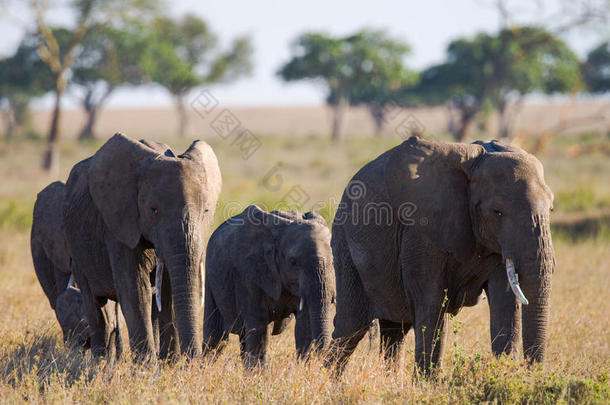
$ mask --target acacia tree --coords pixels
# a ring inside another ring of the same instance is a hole
[[[320,33],[305,33],[298,37],[292,46],[292,58],[279,69],[278,76],[287,82],[299,80],[312,80],[324,83],[327,92],[326,101],[333,110],[333,118],[331,134],[332,139],[336,141],[340,139],[344,112],[349,104],[363,104],[368,107],[375,121],[379,133],[383,125],[385,108],[390,101],[392,92],[406,85],[413,76],[403,65],[403,59],[411,50],[406,43],[388,37],[383,31],[362,30],[354,34],[344,37],[336,38]]]
[[[584,79],[587,85],[588,90],[593,93],[604,93],[610,91],[610,42],[604,42],[589,52],[586,60],[582,67]]]
[[[166,18],[156,18],[152,25],[150,44],[146,49],[141,63],[149,76],[150,80],[164,87],[173,97],[179,119],[178,135],[184,136],[188,122],[185,99],[195,87],[229,81],[251,72],[252,68],[251,60],[252,48],[250,40],[246,37],[237,37],[227,51],[219,50],[218,40],[205,21],[194,15],[188,14],[178,20],[173,20]]]
[[[448,46],[446,62],[426,69],[421,76],[421,81],[415,91],[421,99],[430,104],[440,104],[449,100],[451,107],[458,111],[460,124],[454,134],[457,141],[465,141],[476,116],[486,105],[500,114],[500,137],[508,137],[510,133],[510,122],[506,117],[508,103],[513,99],[520,100],[524,95],[534,92],[540,92],[548,94],[576,91],[581,87],[581,79],[578,59],[565,43],[542,28],[532,27],[516,27],[502,30],[496,35],[480,34],[471,39],[460,39],[453,42]]]
[[[79,46],[85,37],[93,28],[110,23],[115,24],[122,21],[132,20],[136,17],[143,18],[157,9],[155,0],[72,0],[66,4],[73,10],[76,17],[72,29],[59,28],[54,30],[47,20],[48,9],[52,7],[67,7],[65,2],[41,0],[28,0],[28,5],[34,17],[35,27],[39,40],[38,47],[38,53],[41,60],[49,67],[54,79],[54,105],[47,138],[47,148],[43,161],[43,170],[55,172],[57,167],[58,155],[58,143],[60,135],[61,101],[66,90],[68,77],[76,56]],[[11,2],[6,0],[2,3]]]
[[[348,39],[351,43],[354,63],[361,68],[356,70],[354,81],[348,91],[348,98],[351,105],[364,105],[369,111],[374,122],[376,135],[381,135],[389,105],[409,105],[409,93],[403,90],[414,84],[417,79],[417,74],[404,66],[404,58],[410,53],[410,47],[405,42],[391,38],[382,31],[361,31]]]
[[[4,106],[3,110],[6,124],[5,137],[10,139],[24,130],[28,130],[31,124],[29,105],[32,98],[40,96],[53,89],[53,79],[47,65],[41,61],[37,53],[35,38],[29,34],[24,37],[13,56],[0,60],[0,101]]]
[[[140,65],[140,60],[147,44],[146,38],[137,24],[123,28],[116,28],[108,26],[101,26],[90,32],[85,38],[81,45],[81,50],[74,64],[70,82],[82,90],[81,104],[87,115],[87,120],[79,135],[79,139],[91,139],[95,137],[94,127],[99,111],[112,93],[121,85],[129,84],[134,85],[141,84],[145,79],[145,71]]]

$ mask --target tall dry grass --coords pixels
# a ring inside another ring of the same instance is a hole
[[[115,365],[63,347],[60,329],[34,274],[29,251],[29,230],[31,210],[36,192],[52,180],[41,175],[38,169],[41,145],[30,142],[0,145],[0,333],[0,397],[3,402],[53,402],[138,403],[142,402],[283,403],[370,403],[391,402],[468,403],[489,401],[499,403],[610,403],[609,373],[610,355],[609,329],[610,251],[608,234],[588,235],[576,243],[564,236],[555,239],[558,265],[553,281],[552,308],[548,357],[544,364],[528,368],[523,363],[491,356],[488,313],[486,303],[464,310],[451,320],[441,372],[435,381],[416,381],[412,378],[413,362],[413,333],[409,332],[403,360],[393,369],[380,360],[376,347],[371,348],[368,339],[363,339],[341,379],[336,380],[317,357],[306,363],[295,360],[294,340],[292,330],[271,339],[268,367],[264,370],[244,371],[241,365],[236,339],[232,338],[228,348],[214,364],[201,359],[154,366],[133,364],[127,352]],[[357,168],[400,140],[388,139],[355,138],[339,148],[315,137],[294,139],[268,137],[263,139],[263,147],[250,159],[242,160],[238,150],[225,141],[210,139],[220,159],[224,182],[217,218],[218,223],[239,206],[255,201],[271,207],[297,184],[309,195],[308,206],[317,201],[329,202],[321,208],[328,220],[333,214],[333,201],[337,201],[347,181]],[[606,156],[597,154],[572,159],[558,148],[541,157],[545,164],[548,182],[557,192],[555,220],[575,213],[585,216],[591,211],[608,209],[610,163]],[[72,164],[94,151],[98,144],[83,145],[65,144],[61,172],[64,181]],[[283,183],[271,189],[263,185],[265,174],[279,162]],[[189,142],[170,139],[168,143],[181,152]],[[573,197],[584,187],[594,191],[582,197]]]

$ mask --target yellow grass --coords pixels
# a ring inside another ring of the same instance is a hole
[[[341,379],[336,381],[317,358],[307,363],[296,362],[292,330],[272,338],[266,370],[247,372],[242,369],[235,338],[217,362],[212,364],[200,359],[156,366],[132,364],[128,353],[116,364],[110,365],[64,348],[59,327],[34,274],[29,251],[29,220],[36,193],[52,180],[38,171],[43,145],[33,142],[0,144],[0,322],[0,397],[3,402],[114,402],[313,403],[373,403],[390,402],[469,403],[487,401],[503,403],[610,403],[609,373],[610,255],[607,234],[603,232],[574,244],[564,237],[555,239],[558,265],[553,282],[552,309],[548,357],[544,365],[528,368],[520,362],[494,358],[490,351],[487,303],[463,310],[451,323],[442,370],[437,380],[417,382],[412,379],[413,359],[413,333],[409,334],[403,360],[395,371],[386,367],[366,338],[362,341]],[[271,208],[297,185],[311,197],[304,206],[309,207],[319,201],[326,219],[330,218],[349,177],[366,162],[401,140],[396,137],[378,140],[367,137],[352,137],[342,146],[333,146],[324,138],[307,136],[298,138],[264,137],[262,147],[248,160],[241,159],[239,150],[231,142],[210,136],[208,140],[216,150],[223,173],[224,185],[217,216],[219,222],[250,202],[258,202]],[[610,207],[609,158],[598,153],[572,158],[565,150],[579,140],[562,140],[567,146],[554,148],[541,158],[545,164],[548,182],[556,192],[562,189],[564,202],[557,200],[555,218],[558,222],[566,215],[587,215],[592,210],[606,210]],[[72,164],[93,152],[99,144],[79,145],[67,142],[61,146],[63,154],[60,177],[64,181]],[[265,174],[280,162],[282,184],[265,182]],[[153,139],[166,141],[180,153],[191,140]],[[145,133],[135,133],[134,138],[147,137]]]

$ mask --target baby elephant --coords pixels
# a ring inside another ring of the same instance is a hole
[[[62,330],[64,342],[70,343],[76,347],[89,348],[88,324],[84,315],[83,301],[79,290],[75,287],[71,277],[71,260],[65,238],[62,217],[62,206],[65,195],[65,184],[59,181],[50,184],[39,193],[34,208],[33,220],[31,234],[31,250],[34,267],[38,280],[52,307]],[[107,344],[115,349],[118,356],[121,351],[121,342],[116,307],[116,303],[109,301],[102,310],[102,315],[113,327],[108,330]]]
[[[208,245],[206,260],[204,326],[204,353],[221,352],[230,332],[239,335],[242,359],[246,368],[264,364],[268,343],[268,325],[274,321],[273,335],[278,334],[284,330],[292,315],[296,314],[295,336],[297,353],[301,357],[311,348],[317,349],[326,346],[330,342],[331,310],[335,300],[334,273],[329,231],[324,220],[317,214],[310,212],[302,215],[295,212],[278,211],[266,212],[252,204],[242,212],[221,224],[212,235]]]

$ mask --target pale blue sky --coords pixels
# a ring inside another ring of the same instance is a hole
[[[248,34],[252,37],[255,49],[254,58],[255,69],[253,75],[230,84],[214,86],[212,90],[222,104],[245,106],[278,105],[318,105],[325,99],[323,89],[310,83],[284,84],[274,75],[277,69],[290,55],[289,43],[300,33],[307,31],[323,31],[335,35],[344,35],[364,27],[384,29],[393,36],[406,40],[414,49],[407,63],[414,68],[421,68],[442,60],[447,44],[457,36],[468,36],[481,31],[495,31],[500,25],[500,18],[492,0],[440,0],[410,1],[387,0],[363,1],[335,0],[286,1],[275,0],[245,1],[229,0],[206,2],[194,0],[167,1],[169,14],[177,16],[190,11],[206,19],[225,44],[236,35]],[[109,103],[109,107],[170,105],[171,100],[162,89],[146,88],[127,88],[115,93]],[[534,8],[531,1],[516,0],[509,3],[515,12],[517,22],[548,20],[553,24],[560,24],[555,9],[557,1],[541,1],[541,8]],[[0,21],[0,54],[11,53],[20,38],[23,29],[4,13]],[[608,33],[590,30],[571,31],[565,38],[581,56]],[[10,12],[27,23],[28,19],[23,10],[12,8]],[[57,22],[69,21],[69,16],[57,11],[52,17]],[[48,100],[43,100],[38,106],[48,106]],[[67,106],[74,105],[67,96]]]

